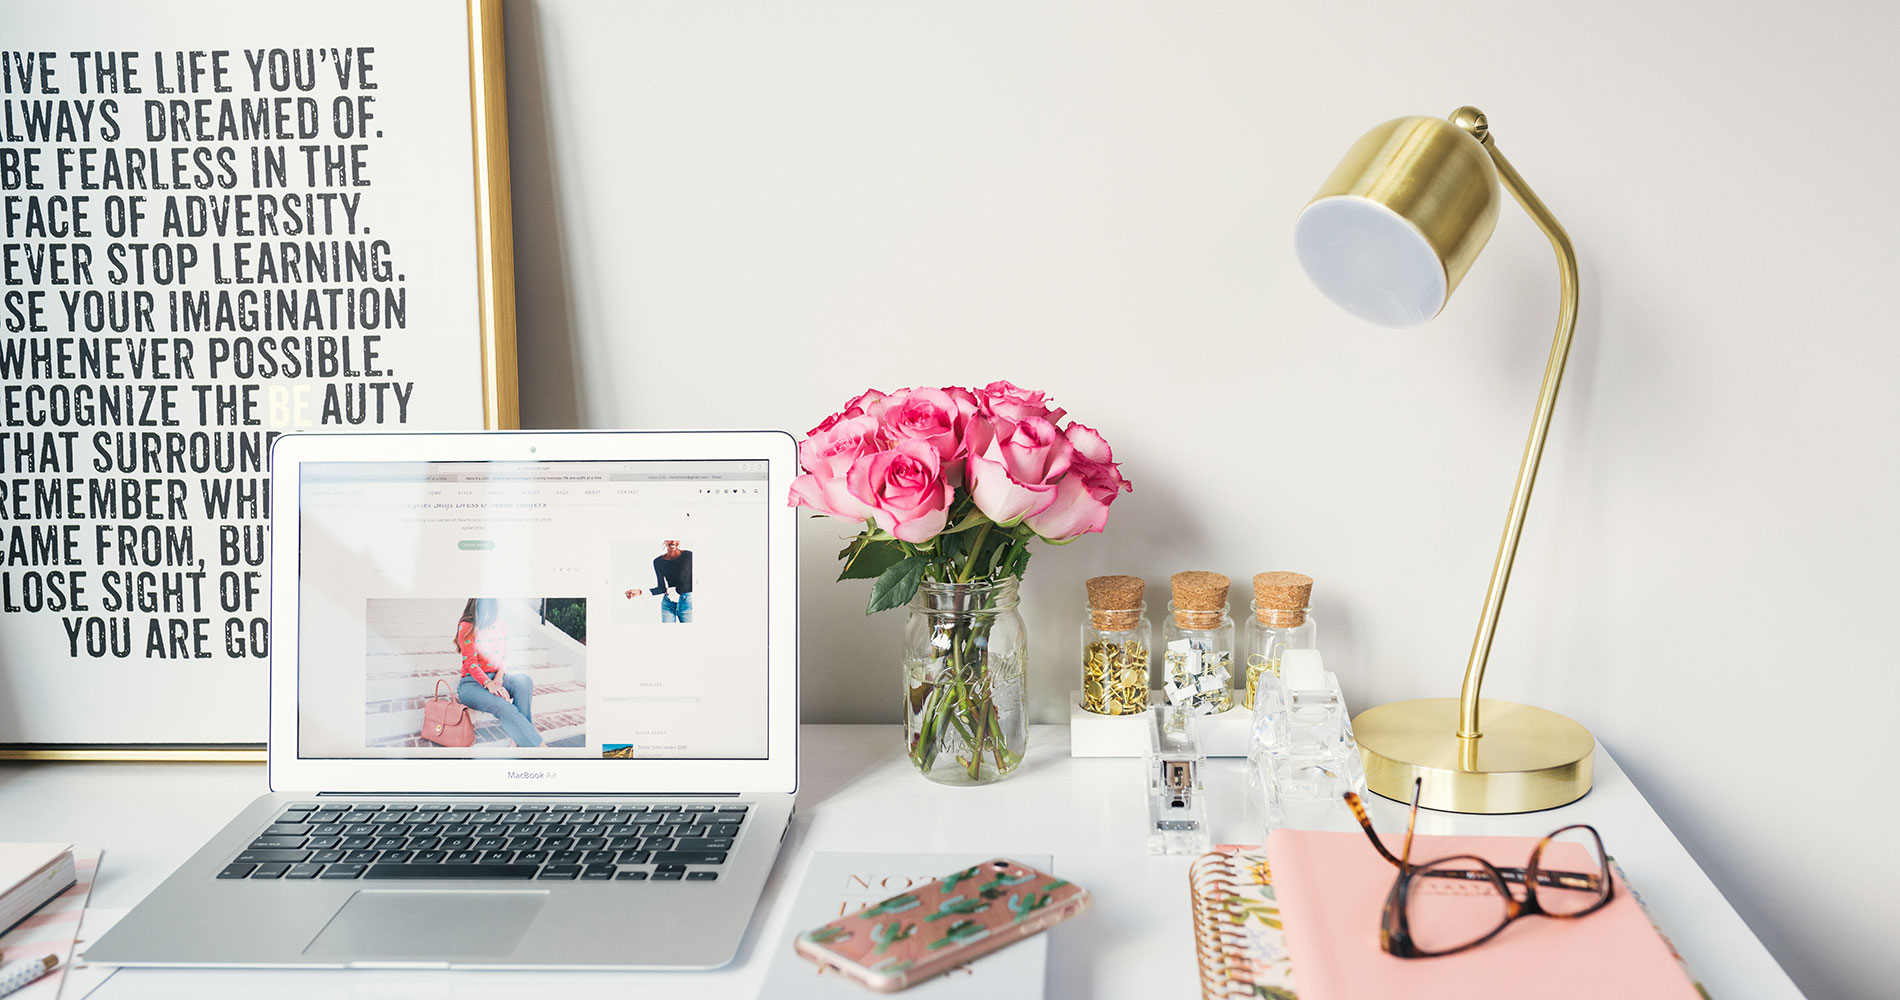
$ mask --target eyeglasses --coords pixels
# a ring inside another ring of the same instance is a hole
[[[1457,953],[1488,941],[1521,916],[1539,915],[1559,919],[1577,919],[1602,909],[1613,898],[1613,882],[1599,833],[1587,824],[1563,826],[1543,838],[1532,851],[1526,867],[1502,869],[1475,855],[1455,855],[1416,865],[1409,861],[1422,781],[1417,779],[1401,854],[1395,857],[1380,841],[1357,794],[1348,791],[1343,796],[1378,853],[1400,870],[1384,905],[1380,934],[1382,950],[1401,958],[1432,957]],[[1565,862],[1587,871],[1545,870],[1543,853],[1555,843]],[[1522,886],[1521,897],[1508,886]]]

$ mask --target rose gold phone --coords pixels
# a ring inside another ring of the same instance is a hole
[[[794,949],[803,957],[878,992],[896,992],[1031,935],[1085,910],[1091,901],[1088,890],[1009,859],[996,859],[947,875],[797,936]]]

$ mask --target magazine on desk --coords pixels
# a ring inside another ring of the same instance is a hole
[[[1288,910],[1275,886],[1265,846],[1217,845],[1215,850],[1198,858],[1190,870],[1191,911],[1203,1000],[1254,998],[1269,1000],[1311,1000],[1323,990],[1300,991],[1295,973],[1296,964],[1325,962],[1325,987],[1337,987],[1341,968],[1364,966],[1357,960],[1342,962],[1337,959],[1354,954],[1354,949],[1326,949],[1320,954],[1301,957],[1288,947]],[[1693,993],[1707,1000],[1708,992],[1694,978],[1612,859],[1619,889],[1626,891]],[[1456,992],[1443,992],[1421,981],[1411,995],[1423,1000],[1443,995],[1476,998],[1493,995],[1471,984],[1485,980],[1456,976],[1460,984]],[[1393,962],[1435,963],[1435,967],[1418,966],[1419,973],[1447,971],[1443,964],[1460,962],[1460,955],[1436,959],[1388,959]],[[1522,979],[1492,982],[1497,995],[1517,995],[1523,987]],[[1376,904],[1362,940],[1354,941],[1377,950]],[[1568,976],[1568,985],[1587,986],[1588,974]],[[1346,837],[1348,845],[1358,835],[1306,834],[1310,837]],[[1580,973],[1597,963],[1582,962],[1572,964]]]
[[[794,953],[794,938],[800,933],[966,867],[993,859],[1001,853],[1035,868],[1050,872],[1051,856],[1000,852],[986,854],[821,852],[812,855],[780,941],[776,945],[760,996],[779,1000],[850,1000],[875,995],[840,975],[817,966]],[[904,990],[902,996],[919,1000],[955,1000],[969,997],[984,1000],[1034,1000],[1044,995],[1048,945],[1047,934],[1038,934]]]

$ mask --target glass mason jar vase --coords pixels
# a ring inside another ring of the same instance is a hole
[[[1018,608],[1018,578],[986,583],[947,583],[924,580],[910,604],[904,651],[906,741],[910,760],[926,778],[948,784],[982,784],[1006,778],[1021,764],[1028,738],[1025,672],[1027,657],[1027,633]]]

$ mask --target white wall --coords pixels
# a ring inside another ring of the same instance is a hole
[[[1548,246],[1514,207],[1443,317],[1410,335],[1366,328],[1306,285],[1289,250],[1293,216],[1358,133],[1385,118],[1479,104],[1503,147],[1568,227],[1583,260],[1583,315],[1486,692],[1563,710],[1591,725],[1791,974],[1814,998],[1885,994],[1899,975],[1892,788],[1861,783],[1889,753],[1897,667],[1890,634],[1900,536],[1889,498],[1900,490],[1893,272],[1900,259],[1893,3],[1478,3],[883,2],[697,3],[510,0],[507,22],[524,417],[531,427],[777,426],[802,431],[862,388],[1010,380],[1047,389],[1114,444],[1137,490],[1117,504],[1108,534],[1036,556],[1027,587],[1039,719],[1062,718],[1085,576],[1137,572],[1159,589],[1171,571],[1294,569],[1315,575],[1323,646],[1357,704],[1456,692],[1554,320],[1557,284]],[[863,620],[864,584],[833,585],[834,532],[816,523],[804,540],[806,719],[896,721],[898,612]]]

